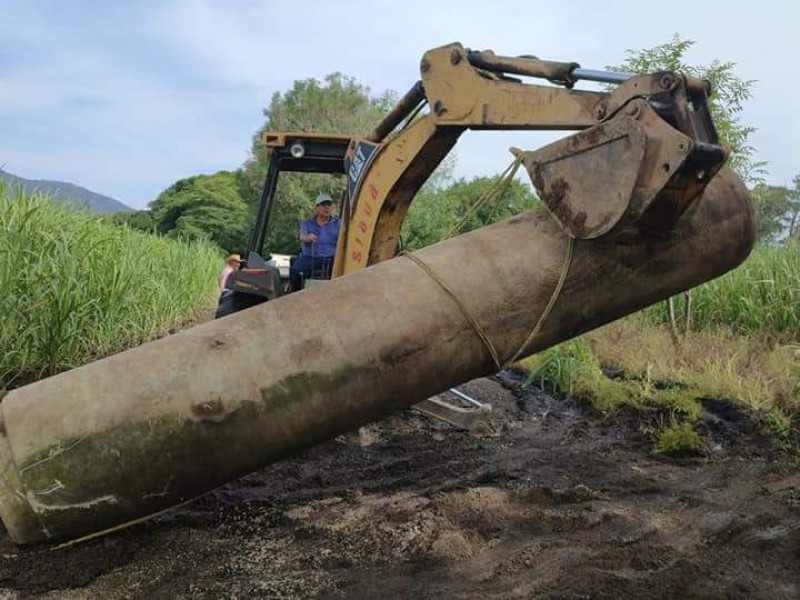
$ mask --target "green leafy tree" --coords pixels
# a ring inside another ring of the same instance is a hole
[[[671,41],[648,49],[627,51],[627,58],[622,65],[608,67],[613,70],[643,74],[663,70],[678,72],[709,80],[712,87],[710,107],[721,141],[731,149],[730,166],[736,170],[748,184],[755,184],[763,181],[765,163],[755,161],[755,150],[750,144],[749,139],[755,128],[743,125],[740,121],[740,114],[746,101],[752,97],[752,87],[753,81],[743,80],[734,74],[735,63],[715,60],[708,66],[700,66],[692,65],[685,62],[685,54],[695,43],[676,34]]]
[[[393,105],[396,100],[396,93],[388,92],[376,97],[372,96],[369,89],[352,78],[339,73],[333,73],[326,76],[323,84],[315,79],[295,81],[292,89],[284,94],[274,93],[270,105],[264,112],[266,119],[264,130],[317,132],[326,133],[338,133],[352,135],[366,135]],[[254,150],[260,142],[259,138],[254,138]]]
[[[510,180],[507,186],[498,188],[499,176],[493,177],[476,177],[468,181],[463,178],[448,185],[432,189],[424,189],[411,206],[408,216],[403,226],[403,241],[406,248],[411,250],[426,246],[439,241],[448,236],[470,231],[537,207],[539,202],[528,186],[515,179]],[[481,204],[477,210],[473,210],[477,203],[488,196],[489,200]],[[488,193],[497,188],[497,194]]]
[[[227,252],[240,251],[246,246],[249,224],[247,206],[239,194],[240,174],[236,172],[222,171],[210,176],[201,175],[179,180],[162,193],[150,205],[157,231],[168,236],[193,239],[210,239]]]
[[[791,190],[785,187],[762,184],[757,184],[751,192],[755,202],[757,229],[757,237],[759,242],[772,243],[782,237],[787,227],[791,230],[795,226],[796,212],[790,213],[792,207]]]
[[[773,243],[786,240],[795,240],[800,239],[800,174],[793,178],[793,187],[767,185],[762,183],[755,186],[752,191],[752,195],[755,201],[758,241],[768,243]]]
[[[443,239],[455,224],[457,219],[457,206],[456,199],[447,195],[444,190],[431,186],[420,191],[414,200],[403,223],[401,234],[404,250],[415,250],[437,242]]]
[[[499,221],[520,213],[538,207],[539,201],[528,186],[516,179],[512,179],[504,186],[500,185],[499,176],[493,177],[476,177],[468,181],[462,178],[447,188],[444,193],[454,201],[457,207],[457,221],[463,222],[459,228],[459,232],[470,231]],[[481,201],[488,198],[471,216],[476,202]]]
[[[129,211],[113,213],[107,217],[114,223],[127,225],[130,229],[147,232],[153,232],[157,231],[157,226],[153,214],[150,210],[138,210],[136,211]]]

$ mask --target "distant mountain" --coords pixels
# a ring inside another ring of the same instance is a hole
[[[85,207],[92,212],[98,214],[106,214],[125,211],[133,211],[134,209],[110,197],[93,192],[87,189],[67,182],[43,180],[27,180],[0,169],[0,178],[11,185],[21,185],[28,194],[36,188],[50,196],[55,202],[72,204],[76,206]]]

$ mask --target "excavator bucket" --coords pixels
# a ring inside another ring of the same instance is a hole
[[[667,235],[725,161],[726,155],[722,147],[715,144],[697,142],[668,125],[647,101],[637,98],[611,119],[533,152],[523,153],[523,162],[542,201],[567,234],[577,239],[594,239],[605,235],[607,239],[659,238]]]

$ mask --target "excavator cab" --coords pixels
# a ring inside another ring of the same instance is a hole
[[[226,286],[230,293],[222,296],[215,316],[221,317],[279,297],[290,290],[288,283],[288,272],[290,257],[284,255],[274,256],[264,247],[280,174],[284,172],[301,172],[305,173],[344,174],[344,159],[351,140],[349,136],[306,133],[264,133],[262,141],[269,152],[267,174],[260,198],[258,214],[249,239],[246,256],[239,269],[229,277]]]

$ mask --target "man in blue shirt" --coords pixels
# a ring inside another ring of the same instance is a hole
[[[324,278],[329,278],[339,234],[339,219],[332,215],[332,198],[326,194],[319,194],[315,201],[315,214],[301,222],[300,226],[299,237],[301,244],[301,254],[290,267],[290,282],[293,290],[299,290],[302,286],[302,277],[309,278],[312,273],[322,273]]]

